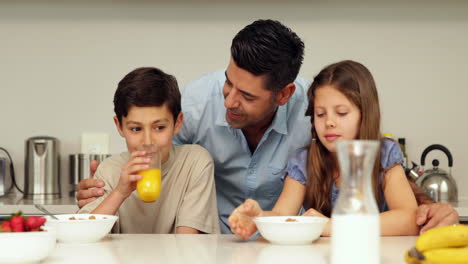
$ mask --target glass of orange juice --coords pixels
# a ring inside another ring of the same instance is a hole
[[[159,148],[153,144],[143,144],[137,149],[146,151],[146,157],[151,159],[150,160],[149,168],[138,172],[143,178],[139,180],[136,187],[137,193],[140,199],[145,202],[154,202],[159,198],[161,190],[161,156]]]

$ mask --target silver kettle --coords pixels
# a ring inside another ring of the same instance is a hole
[[[25,184],[24,199],[44,200],[60,198],[61,194],[60,187],[60,155],[59,153],[60,143],[57,138],[45,136],[43,136],[29,138],[25,143]]]
[[[416,184],[422,188],[425,192],[433,201],[438,202],[443,202],[455,204],[458,202],[458,192],[456,183],[454,179],[451,175],[451,169],[453,165],[453,158],[450,152],[447,148],[442,145],[438,144],[434,144],[427,147],[423,152],[421,158],[421,165],[424,169],[426,155],[433,150],[440,150],[445,153],[448,159],[449,173],[439,168],[439,160],[435,159],[432,162],[433,168],[431,169],[423,170],[422,175],[419,175],[416,180]]]

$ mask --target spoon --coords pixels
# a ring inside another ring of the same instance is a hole
[[[52,217],[53,219],[58,220],[59,220],[58,218],[47,210],[41,205],[37,204],[34,204],[35,207],[41,211]]]

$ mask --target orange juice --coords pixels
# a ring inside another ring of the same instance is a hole
[[[137,182],[137,188],[136,186],[137,193],[140,199],[145,202],[154,202],[159,198],[161,190],[161,170],[159,169],[151,168],[146,170],[140,171],[139,173],[143,178]]]

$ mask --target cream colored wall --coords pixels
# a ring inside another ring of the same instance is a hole
[[[114,154],[123,150],[126,146],[115,130],[112,120],[113,112],[112,97],[118,81],[129,71],[140,66],[157,66],[177,76],[181,87],[201,74],[225,67],[229,58],[229,48],[232,37],[244,26],[259,18],[279,19],[298,33],[306,43],[306,54],[301,76],[310,79],[325,65],[344,59],[358,60],[370,68],[377,82],[381,100],[384,132],[391,132],[397,137],[406,137],[409,157],[419,163],[421,151],[430,144],[439,143],[449,148],[454,157],[453,173],[459,185],[459,195],[468,198],[468,141],[465,134],[468,128],[465,106],[468,95],[465,78],[468,72],[468,5],[461,1],[417,1],[407,4],[402,1],[337,1],[330,4],[296,0],[284,5],[281,1],[262,1],[256,4],[246,1],[231,3],[224,1],[205,0],[180,2],[160,1],[22,1],[20,5],[13,1],[0,2],[0,107],[1,119],[0,146],[7,148],[13,156],[19,180],[22,184],[24,161],[24,140],[31,136],[46,135],[58,137],[61,142],[63,193],[68,189],[68,154],[80,152],[80,135],[84,132],[108,132],[111,137],[110,151]],[[441,157],[441,167],[446,168],[447,160],[434,151],[428,158],[427,164],[435,157]]]

